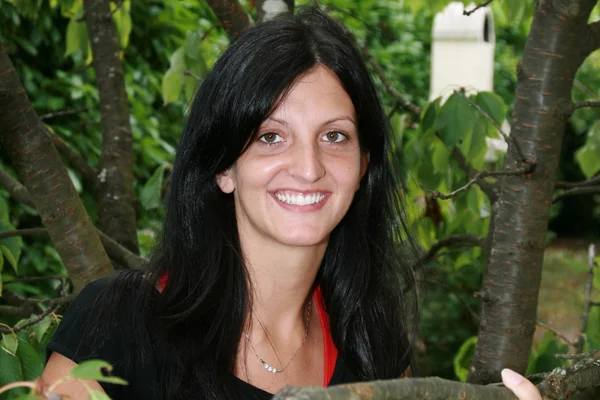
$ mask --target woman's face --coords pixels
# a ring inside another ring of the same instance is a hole
[[[264,122],[246,150],[231,168],[218,176],[217,181],[222,191],[234,194],[237,223],[241,238],[269,239],[287,245],[308,246],[326,243],[331,232],[346,214],[368,165],[368,155],[360,150],[355,111],[352,101],[332,72],[323,66],[318,66],[302,77],[294,86],[272,115]]]

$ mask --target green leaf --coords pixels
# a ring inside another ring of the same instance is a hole
[[[143,187],[140,194],[140,201],[145,210],[161,207],[161,197],[163,182],[164,172],[167,166],[168,165],[164,164],[155,169],[153,174]]]
[[[132,21],[130,13],[131,4],[131,0],[125,0],[120,3],[117,11],[117,4],[110,2],[111,10],[115,13],[113,14],[114,18],[115,24],[119,33],[120,43],[121,48],[126,48],[129,42],[129,38],[132,30]]]
[[[202,37],[198,31],[190,33],[186,39],[183,45],[186,57],[187,57],[193,60],[197,60],[202,57],[201,46],[200,47]]]
[[[447,147],[452,148],[458,144],[463,136],[471,129],[476,118],[474,111],[467,102],[457,94],[452,94],[440,110],[436,120],[436,124],[440,137]]]
[[[480,92],[471,100],[476,104],[492,118],[498,125],[502,125],[506,115],[506,107],[502,98],[498,95],[494,93],[490,92]]]
[[[17,351],[18,349],[19,343],[16,335],[15,335],[11,333],[7,334],[2,334],[2,350],[3,350],[14,356],[16,356]]]
[[[9,223],[9,210],[7,202],[5,198],[1,196],[0,197],[0,220]]]
[[[600,122],[596,122],[588,133],[586,143],[579,149],[575,152],[575,157],[581,169],[586,177],[590,178],[600,171],[600,157],[598,156],[600,153]]]
[[[177,100],[179,97],[183,84],[183,71],[169,69],[163,78],[162,87],[162,94],[164,103],[167,104]]]
[[[0,240],[0,248],[2,252],[7,258],[16,272],[17,272],[18,264],[20,258],[23,242],[21,236],[15,236],[7,238]],[[15,229],[14,226],[9,223],[0,220],[0,231],[11,231]]]
[[[0,387],[10,383],[23,380],[23,377],[20,360],[15,356],[4,350],[0,349]]]
[[[544,336],[538,345],[537,349],[538,353],[538,356],[535,364],[536,372],[548,372],[557,367],[565,365],[566,360],[557,359],[554,355],[556,354],[568,352],[568,346],[560,341],[552,332],[548,331]]]
[[[123,385],[127,385],[126,381],[120,378],[108,375],[112,372],[112,367],[108,362],[100,360],[89,360],[84,362],[83,362],[77,366],[70,372],[69,376],[80,379],[86,379],[95,380],[99,382],[103,382]]]
[[[18,272],[18,264],[12,253],[9,248],[3,245],[0,245],[0,249],[3,255],[4,255],[11,265],[16,273]]]
[[[600,157],[597,155],[600,154],[600,148],[595,148],[597,147],[592,145],[590,146],[586,145],[575,152],[575,157],[581,169],[584,174],[588,179],[594,176],[598,172],[600,171]]]
[[[109,396],[105,393],[103,392],[91,390],[89,394],[89,400],[111,400]]]
[[[451,153],[445,145],[438,139],[433,141],[431,146],[432,152],[431,159],[433,167],[436,171],[441,173],[445,173],[448,165]]]
[[[21,363],[23,376],[24,380],[33,380],[42,375],[44,367],[44,360],[40,354],[33,348],[31,344],[19,338],[19,346],[16,354]]]
[[[425,133],[434,128],[436,120],[440,105],[441,98],[439,97],[427,105],[423,112],[423,115],[421,125],[421,132]]]
[[[182,46],[173,53],[170,59],[170,67],[164,75],[162,83],[162,90],[163,102],[167,104],[176,100],[179,98],[183,85],[184,72],[186,68],[184,47]]]
[[[69,22],[67,26],[66,39],[66,47],[65,51],[64,56],[68,56],[74,53],[79,50],[81,50],[84,56],[87,54],[88,48],[87,30],[85,22],[78,22],[77,17],[73,17]]]
[[[454,371],[457,376],[462,382],[466,382],[474,353],[477,341],[477,337],[475,336],[466,340],[461,346],[453,361],[454,367]]]

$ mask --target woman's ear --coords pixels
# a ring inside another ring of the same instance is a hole
[[[233,192],[235,188],[235,184],[232,175],[232,169],[230,168],[216,175],[216,180],[218,185],[223,192],[228,194]]]
[[[360,179],[355,190],[358,191],[360,187],[360,181],[364,176],[368,167],[370,159],[370,153],[366,152],[362,152],[360,156]]]
[[[370,161],[370,153],[366,152],[362,152],[364,153],[361,153],[361,161],[360,159],[361,164],[360,171],[360,175],[361,179],[364,177]]]

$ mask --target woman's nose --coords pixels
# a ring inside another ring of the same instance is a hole
[[[322,178],[325,174],[325,169],[322,161],[322,155],[319,148],[315,143],[310,145],[297,145],[293,151],[294,155],[291,161],[290,170],[290,174],[296,178],[309,182],[315,182]]]

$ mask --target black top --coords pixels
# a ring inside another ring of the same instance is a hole
[[[78,363],[92,359],[102,359],[113,365],[113,375],[125,379],[129,384],[125,386],[103,383],[99,383],[113,400],[134,400],[138,399],[149,400],[160,399],[160,392],[157,381],[160,364],[156,346],[157,335],[150,325],[144,335],[133,335],[133,319],[139,315],[133,307],[133,302],[121,302],[114,321],[101,320],[103,325],[99,326],[95,332],[86,331],[87,318],[94,313],[97,302],[102,300],[101,295],[111,282],[112,278],[103,278],[88,284],[69,307],[47,348],[47,357],[54,351]],[[234,377],[232,381],[239,398],[257,400],[270,399],[273,395]],[[329,386],[358,381],[339,356]],[[106,338],[101,342],[91,343],[83,338],[91,336],[97,338]],[[124,299],[136,294],[134,293],[124,293]],[[203,390],[199,386],[198,393]]]

